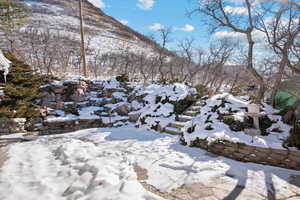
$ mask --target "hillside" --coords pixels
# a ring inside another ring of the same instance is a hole
[[[101,49],[102,53],[106,52],[117,51],[128,48],[133,49],[136,51],[150,51],[156,44],[141,34],[124,25],[115,19],[107,15],[98,8],[97,8],[87,1],[84,1],[84,6],[85,30],[91,49]],[[73,35],[74,37],[79,39],[79,32],[78,1],[72,0],[20,0],[28,6],[30,15],[29,20],[31,26],[45,24],[52,29],[57,30],[66,34]]]

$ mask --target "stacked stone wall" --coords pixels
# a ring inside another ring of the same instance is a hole
[[[196,139],[190,146],[201,148],[213,153],[227,157],[236,160],[246,162],[251,162],[285,168],[297,170],[300,170],[300,151],[291,150],[285,149],[276,149],[253,146],[248,145],[240,143],[233,143],[225,141],[218,141],[210,144],[207,140],[203,139]]]

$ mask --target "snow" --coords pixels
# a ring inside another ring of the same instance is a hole
[[[92,106],[87,106],[89,107],[84,107],[79,110],[79,115],[67,114],[61,110],[57,110],[53,111],[60,116],[48,116],[46,120],[46,122],[50,123],[59,122],[74,121],[82,119],[85,120],[96,120],[101,119],[104,124],[108,124],[117,122],[121,121],[125,121],[129,119],[127,116],[121,116],[114,114],[112,116],[108,117],[102,117],[98,115],[100,114],[95,115],[95,111],[102,111],[104,107]],[[125,104],[127,104],[125,102],[121,102],[117,104],[106,104],[105,107],[111,107],[111,109],[113,109],[120,105]],[[108,114],[104,112],[103,112],[102,114]],[[68,102],[71,104],[74,102]]]
[[[103,108],[95,106],[91,106],[89,107],[85,107],[80,110],[79,111],[79,115],[80,117],[78,118],[83,119],[99,119],[100,117],[93,113],[96,111],[102,110]]]
[[[10,69],[11,61],[6,58],[2,52],[1,48],[0,51],[0,71],[4,71],[4,79],[6,83],[6,77],[8,74]]]
[[[152,46],[137,37],[137,36],[130,32],[126,32],[131,37],[129,38],[121,36],[117,33],[123,32],[122,29],[115,25],[109,20],[100,20],[101,16],[96,16],[98,21],[98,25],[93,24],[93,21],[88,20],[95,17],[93,12],[91,13],[87,13],[85,27],[91,31],[91,33],[98,33],[96,34],[90,34],[86,33],[90,41],[89,44],[89,48],[96,52],[100,52],[100,56],[109,53],[121,53],[128,50],[139,55],[142,54],[149,56],[156,55]],[[28,5],[31,12],[29,18],[33,22],[30,24],[39,26],[40,23],[44,23],[51,27],[51,31],[57,34],[58,29],[60,35],[67,37],[75,41],[80,41],[80,34],[72,31],[79,28],[79,19],[67,10],[68,10],[63,4],[61,5],[51,2],[53,1],[42,2],[35,0],[25,0],[25,3]],[[80,74],[78,69],[72,68],[62,74],[56,74],[59,75],[69,77],[76,73]],[[104,1],[96,0],[89,0],[94,6],[99,8],[105,6]],[[93,56],[87,56],[87,60],[93,61],[96,58]],[[108,75],[105,75],[109,69],[105,68],[103,71],[103,78]],[[59,68],[59,66],[54,65],[53,67]],[[24,31],[25,27],[21,30]],[[36,5],[38,9],[35,8]]]
[[[113,95],[113,97],[119,100],[125,101],[128,99],[126,97],[128,96],[123,92],[115,92],[111,95]]]
[[[61,81],[53,80],[50,84],[54,86],[63,86],[63,82]]]
[[[146,130],[142,128],[137,129],[131,125],[118,128],[89,129],[61,135],[43,136],[36,140],[31,142],[12,144],[8,150],[8,159],[0,170],[0,199],[6,200],[23,199],[47,199],[51,200],[68,199],[126,200],[130,199],[149,200],[163,199],[145,190],[137,180],[137,176],[133,169],[133,163],[137,163],[141,167],[147,169],[148,178],[146,182],[163,192],[169,192],[183,185],[198,183],[213,188],[233,188],[237,185],[245,190],[263,197],[268,197],[268,191],[273,191],[277,197],[286,198],[299,194],[299,187],[291,182],[293,177],[300,176],[300,172],[291,170],[250,163],[243,163],[210,154],[203,150],[180,145],[177,137]]]
[[[52,116],[48,117],[47,118],[45,121],[50,123],[57,122],[63,122],[76,120],[79,118],[75,115],[71,114],[68,114],[64,116],[56,117]]]
[[[88,0],[89,2],[95,6],[95,7],[100,8],[100,9],[105,7],[105,3],[101,0]]]
[[[175,84],[164,85],[156,84],[152,84],[145,88],[145,90],[146,91],[142,92],[148,94],[146,98],[144,99],[150,102],[155,102],[155,97],[158,96],[162,97],[162,101],[163,100],[168,97],[171,101],[178,101],[184,99],[187,95],[192,94],[196,94],[197,92],[195,88],[191,88],[184,84],[178,83],[173,83]]]
[[[136,91],[138,95],[145,95],[144,100],[146,103],[139,111],[141,114],[140,118],[145,118],[146,126],[150,127],[155,126],[158,124],[162,127],[166,127],[169,123],[175,120],[174,105],[170,103],[164,101],[166,100],[174,102],[177,102],[184,99],[189,95],[195,95],[197,90],[184,84],[178,83],[173,84],[164,85],[158,84],[152,84],[143,89],[137,87]],[[159,99],[159,102],[156,101]]]
[[[251,103],[243,98],[237,97],[227,93],[217,95],[213,96],[204,102],[207,104],[200,109],[200,114],[196,116],[193,120],[185,125],[185,130],[193,125],[196,125],[195,130],[193,133],[184,132],[184,137],[185,141],[189,144],[197,138],[201,139],[205,139],[210,142],[213,142],[217,140],[223,140],[230,141],[236,143],[242,143],[254,146],[266,147],[268,148],[283,149],[283,142],[289,135],[290,126],[284,123],[279,115],[275,115],[279,111],[274,109],[270,106],[266,104],[261,105],[262,113],[267,115],[271,120],[275,120],[275,123],[271,127],[266,130],[271,133],[267,136],[253,136],[245,134],[243,131],[235,132],[230,130],[229,126],[225,124],[218,119],[219,114],[228,114],[233,111],[233,116],[235,120],[243,121],[246,114],[245,108]],[[221,105],[223,98],[227,103],[223,107],[219,107],[217,111],[213,112],[212,109],[215,106]],[[279,128],[283,131],[282,133],[272,132],[273,128]],[[214,130],[206,130],[205,128],[210,125]],[[209,115],[211,117],[207,120]]]
[[[139,101],[135,101],[135,100],[131,102],[131,105],[134,110],[138,110],[142,108],[143,106],[143,104],[138,102]]]
[[[161,199],[145,191],[145,190],[136,179],[136,176],[133,170],[131,158],[127,155],[117,151],[99,151],[98,147],[91,143],[87,143],[77,140],[70,140],[60,144],[45,144],[41,141],[36,143],[32,143],[31,147],[25,144],[12,147],[9,152],[11,158],[3,168],[4,173],[1,173],[0,195],[1,199],[18,199],[25,198],[29,200],[34,199],[51,199],[55,200],[60,199],[114,199],[118,200],[137,199]],[[20,173],[24,172],[23,176],[17,176],[13,178],[16,182],[12,185],[10,180],[12,179],[11,175]],[[19,159],[13,155],[21,155],[24,147],[27,149],[27,154]],[[18,164],[23,164],[22,171],[19,171]],[[5,174],[5,170],[9,170],[12,174]],[[27,162],[30,157],[31,162]]]
[[[38,199],[67,199],[74,199],[121,200],[125,199],[154,200],[162,198],[144,189],[140,182],[134,169],[135,163],[147,170],[147,178],[145,182],[162,192],[170,193],[184,185],[199,184],[217,190],[230,187],[234,193],[235,186],[261,197],[267,197],[270,191],[274,191],[277,196],[285,199],[300,193],[299,185],[293,184],[292,179],[300,176],[300,172],[286,169],[250,163],[242,163],[209,153],[203,150],[181,145],[178,137],[148,130],[151,126],[159,124],[164,127],[175,120],[174,107],[171,103],[161,101],[168,99],[176,102],[196,93],[194,89],[181,84],[167,85],[153,84],[143,89],[135,85],[132,94],[125,94],[120,83],[114,80],[99,82],[99,85],[117,92],[112,93],[113,97],[122,100],[118,103],[99,106],[82,106],[78,115],[68,114],[61,110],[53,110],[56,116],[48,117],[47,122],[62,122],[83,119],[101,120],[105,124],[114,123],[115,128],[99,128],[82,130],[66,134],[35,137],[30,137],[35,141],[8,145],[7,161],[2,166],[0,161],[0,199],[6,200],[23,199],[33,200]],[[185,141],[191,142],[197,137],[205,139],[211,142],[222,139],[234,142],[241,142],[251,145],[276,148],[282,148],[282,141],[288,134],[289,126],[284,124],[280,116],[273,114],[279,112],[264,103],[260,108],[275,122],[269,129],[271,135],[255,137],[252,144],[252,137],[242,132],[232,132],[228,126],[218,120],[218,113],[210,111],[217,105],[219,113],[225,114],[233,113],[235,119],[242,121],[245,115],[245,107],[251,103],[246,97],[236,97],[229,94],[220,94],[207,99],[204,106],[194,106],[194,109],[200,109],[200,114],[190,122],[185,123],[185,129],[196,123],[196,131],[191,134],[184,132]],[[140,122],[128,125],[128,116],[120,116],[115,113],[94,113],[97,111],[101,112],[108,108],[112,110],[123,104],[133,108],[133,113],[140,113],[141,117],[145,117],[145,126]],[[144,101],[136,101],[128,102],[127,96],[133,94],[142,95]],[[104,91],[90,93],[89,100],[102,101],[106,99],[96,97]],[[12,138],[29,138],[22,134],[16,134],[7,137]],[[271,132],[275,128],[283,129],[283,133]],[[214,130],[205,130],[206,125],[211,125]],[[218,107],[225,99],[227,103],[222,107]],[[207,115],[211,115],[210,122],[206,123]],[[51,84],[63,85],[63,82],[55,82]],[[66,104],[73,104],[76,102],[66,102]],[[0,135],[0,140],[6,138]],[[160,101],[156,102],[158,96]]]
[[[103,84],[104,88],[109,89],[115,89],[120,87],[120,83],[115,79],[117,78],[111,78],[113,79],[104,82]]]
[[[101,118],[103,123],[106,124],[118,122],[123,120],[127,120],[130,119],[126,116],[114,116],[110,117],[103,117]]]
[[[0,87],[0,97],[5,95],[4,91],[4,87]]]

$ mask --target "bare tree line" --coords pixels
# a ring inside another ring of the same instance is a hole
[[[172,82],[188,82],[194,84],[202,84],[213,92],[219,92],[225,85],[231,92],[236,86],[260,85],[257,95],[257,102],[262,100],[268,88],[274,88],[272,95],[272,100],[274,104],[274,98],[279,85],[283,79],[300,72],[300,10],[297,2],[291,0],[283,2],[275,1],[263,1],[259,7],[251,0],[241,0],[241,6],[247,10],[242,15],[228,9],[228,0],[201,0],[197,8],[189,14],[200,13],[204,18],[211,29],[212,33],[218,30],[224,30],[239,34],[247,41],[243,43],[228,38],[213,40],[208,48],[204,49],[195,46],[195,38],[187,38],[177,42],[172,39],[173,29],[169,27],[158,30],[155,37],[151,37],[158,45],[150,52],[139,52],[125,44],[119,47],[119,51],[101,51],[101,47],[92,49],[92,40],[91,36],[86,37],[86,47],[88,68],[90,75],[95,78],[111,77],[116,75],[125,74],[132,80],[141,80],[145,85],[151,81]],[[37,71],[48,74],[61,75],[70,72],[80,74],[80,66],[81,60],[79,39],[76,34],[66,34],[75,32],[71,30],[58,30],[43,24],[22,26],[8,41],[0,41],[7,43],[7,47],[14,45],[14,51]],[[258,60],[256,56],[258,44],[254,37],[257,32],[263,33],[263,41],[266,51]],[[173,52],[166,50],[171,42],[177,44],[177,49]]]
[[[178,52],[169,52],[165,49],[168,42],[170,42],[171,30],[160,29],[162,39],[164,44],[159,46],[150,53],[144,52],[138,53],[124,44],[119,50],[114,52],[102,53],[101,49],[91,48],[91,37],[87,38],[86,46],[88,65],[90,76],[97,78],[109,77],[124,74],[128,76],[131,80],[141,80],[145,85],[151,81],[172,82],[181,82],[200,83],[210,87],[216,86],[216,88],[220,88],[221,82],[225,80],[224,76],[219,74],[224,73],[223,67],[230,56],[233,48],[224,40],[219,42],[219,45],[215,44],[207,51],[195,48],[194,39],[188,38],[178,42]],[[42,24],[28,25],[18,30],[18,37],[14,38],[16,46],[18,46],[16,54],[32,66],[35,71],[51,75],[61,75],[70,72],[80,74],[80,64],[81,60],[80,53],[80,46],[78,38],[74,35],[69,34],[65,34],[65,31],[56,30]]]

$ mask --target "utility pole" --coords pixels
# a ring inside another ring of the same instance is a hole
[[[84,32],[84,24],[82,10],[82,4],[83,6],[82,0],[79,0],[79,4],[80,20],[80,25],[81,41],[81,56],[83,63],[83,71],[84,77],[87,77],[87,71],[86,56],[85,49]]]

